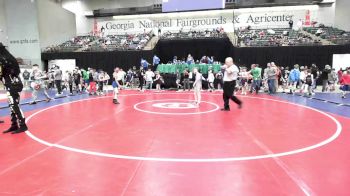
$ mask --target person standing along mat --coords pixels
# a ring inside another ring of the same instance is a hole
[[[117,71],[115,68],[115,72],[113,74],[113,80],[112,84],[113,90],[113,103],[115,104],[119,104],[118,97],[120,85],[117,80],[117,75],[116,77]]]
[[[55,67],[54,76],[55,84],[57,89],[57,93],[56,96],[58,96],[62,95],[62,83],[63,73],[61,69],[60,71],[60,67],[56,65]]]
[[[224,65],[220,68],[225,69],[223,81],[224,79],[223,88],[223,92],[224,108],[220,109],[223,111],[230,111],[229,101],[230,99],[236,103],[238,105],[239,109],[242,108],[242,103],[234,94],[233,95],[236,84],[236,81],[238,77],[239,70],[237,66],[233,63],[233,59],[230,57],[229,57],[225,59],[225,65]]]
[[[43,92],[46,98],[47,103],[53,99],[48,95],[47,89],[48,91],[48,87],[44,80],[47,79],[48,79],[48,75],[46,74],[40,70],[38,65],[34,63],[32,73],[30,74],[31,82],[30,86],[32,87],[32,101],[28,104],[32,105],[37,103],[37,100],[39,92]]]
[[[261,73],[262,69],[256,64],[254,64],[250,67],[252,68],[250,72],[250,74],[251,74],[253,78],[253,82],[250,90],[250,93],[254,93],[252,92],[255,91],[257,95],[258,94],[260,89],[261,83]]]
[[[160,58],[156,55],[154,55],[153,60],[153,70],[151,71],[156,71],[158,67],[158,66],[160,63]]]
[[[155,77],[155,75],[153,71],[152,72],[151,68],[147,68],[149,69],[145,72],[146,88],[147,89],[152,90],[153,82],[153,77]]]
[[[347,94],[349,93],[350,89],[350,66],[349,68],[348,66],[347,71],[344,72],[341,79],[340,80],[341,87],[342,93],[342,98],[345,99]]]
[[[145,79],[144,76],[145,78],[145,72],[143,68],[144,67],[140,67],[140,70],[138,71],[139,85],[139,89],[142,93],[144,91],[143,88],[144,83]]]
[[[20,79],[19,75],[20,73],[20,69],[18,64],[15,58],[6,50],[4,46],[0,42],[0,78],[4,85],[7,92],[8,101],[11,112],[11,123],[12,121],[11,127],[2,133],[10,133],[15,134],[27,131],[28,129],[26,124],[24,115],[19,106],[20,98],[20,93],[23,88],[23,84]]]
[[[195,101],[195,105],[198,106],[199,106],[199,105],[201,101],[201,96],[202,84],[202,80],[206,80],[198,70],[198,68],[194,68],[193,71],[194,76],[195,74],[195,80],[193,84],[194,93]]]
[[[207,77],[208,85],[208,90],[209,92],[213,92],[215,90],[214,85],[215,76],[214,75],[212,70],[209,70],[208,73],[208,79]]]
[[[188,90],[189,92],[190,90],[190,85],[189,72],[187,68],[186,68],[183,73],[183,83],[184,91]]]
[[[24,84],[24,87],[27,88],[29,87],[30,73],[27,69],[23,71],[25,72],[22,73],[22,77],[24,81],[23,80]]]

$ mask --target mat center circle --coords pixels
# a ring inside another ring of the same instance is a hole
[[[134,105],[134,109],[138,111],[151,114],[168,115],[190,115],[210,113],[218,110],[219,106],[216,104],[211,102],[205,101],[201,101],[199,105],[196,105],[194,100],[184,99],[160,99],[158,100],[152,100],[148,101],[140,102]]]
[[[198,107],[194,104],[182,102],[166,102],[164,103],[155,103],[151,106],[158,108],[177,109],[191,109],[196,108]]]

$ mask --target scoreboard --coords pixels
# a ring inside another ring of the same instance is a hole
[[[163,0],[162,3],[162,11],[165,12],[175,12],[182,11],[201,10],[218,9],[222,9],[225,8],[225,0]]]

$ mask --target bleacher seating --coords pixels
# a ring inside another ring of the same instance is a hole
[[[82,48],[87,45],[91,44],[92,42],[96,40],[96,37],[94,36],[77,36],[68,41],[65,42],[59,45],[53,46],[48,47],[44,49],[44,52],[73,52],[78,50]]]
[[[154,36],[153,31],[148,33],[133,34],[115,35],[109,35],[101,37],[102,36],[78,36],[62,44],[55,46],[48,47],[44,49],[44,52],[71,52],[82,51],[80,52],[89,51],[105,51],[128,50],[142,50],[146,45],[150,39]]]
[[[222,30],[224,29],[215,29],[213,30],[205,30],[201,31],[197,30],[184,31],[180,30],[180,31],[174,33],[169,31],[164,33],[160,38],[161,39],[169,40],[174,39],[195,39],[214,38],[222,38],[227,37],[226,33]]]
[[[315,40],[311,37],[300,32],[292,29],[286,28],[277,28],[273,29],[250,29],[238,30],[238,44],[241,46],[252,46],[256,47],[277,46],[296,46],[315,45],[319,45],[322,43],[318,40]]]
[[[309,46],[329,44],[321,41],[323,39],[339,45],[346,44],[350,44],[350,33],[337,28],[320,26],[322,27],[304,27],[302,31],[298,31],[288,28],[260,29],[254,29],[248,28],[236,30],[237,42],[238,46],[266,47],[273,46]],[[102,51],[131,50],[142,50],[152,38],[154,35],[152,31],[148,33],[115,35],[99,36],[79,36],[75,37],[70,40],[58,45],[45,48],[42,52],[67,52]],[[216,29],[210,30],[197,30],[170,32],[170,31],[163,33],[160,37],[160,39],[167,40],[190,39],[221,38],[226,38],[228,35],[220,28]],[[308,33],[315,35],[311,37]]]
[[[320,37],[320,38],[325,39],[332,42],[332,43],[340,45],[345,44],[350,44],[350,33],[340,29],[332,27],[320,26],[322,27],[305,27],[304,30],[310,33]]]

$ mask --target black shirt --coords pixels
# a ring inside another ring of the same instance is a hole
[[[318,75],[318,68],[316,67],[312,67],[311,70],[311,74],[312,74],[314,79],[316,79]]]
[[[144,70],[140,70],[138,73],[138,76],[140,80],[143,79],[144,75],[145,75],[145,71]]]
[[[189,79],[189,73],[188,72],[184,72],[183,78],[185,79]]]
[[[80,81],[81,77],[82,76],[78,73],[73,73],[74,82],[75,81]]]
[[[328,74],[332,71],[329,69],[324,69],[321,74],[320,78],[323,80],[328,80]]]
[[[30,76],[30,73],[26,70],[25,70],[22,75],[24,80],[29,80]]]

